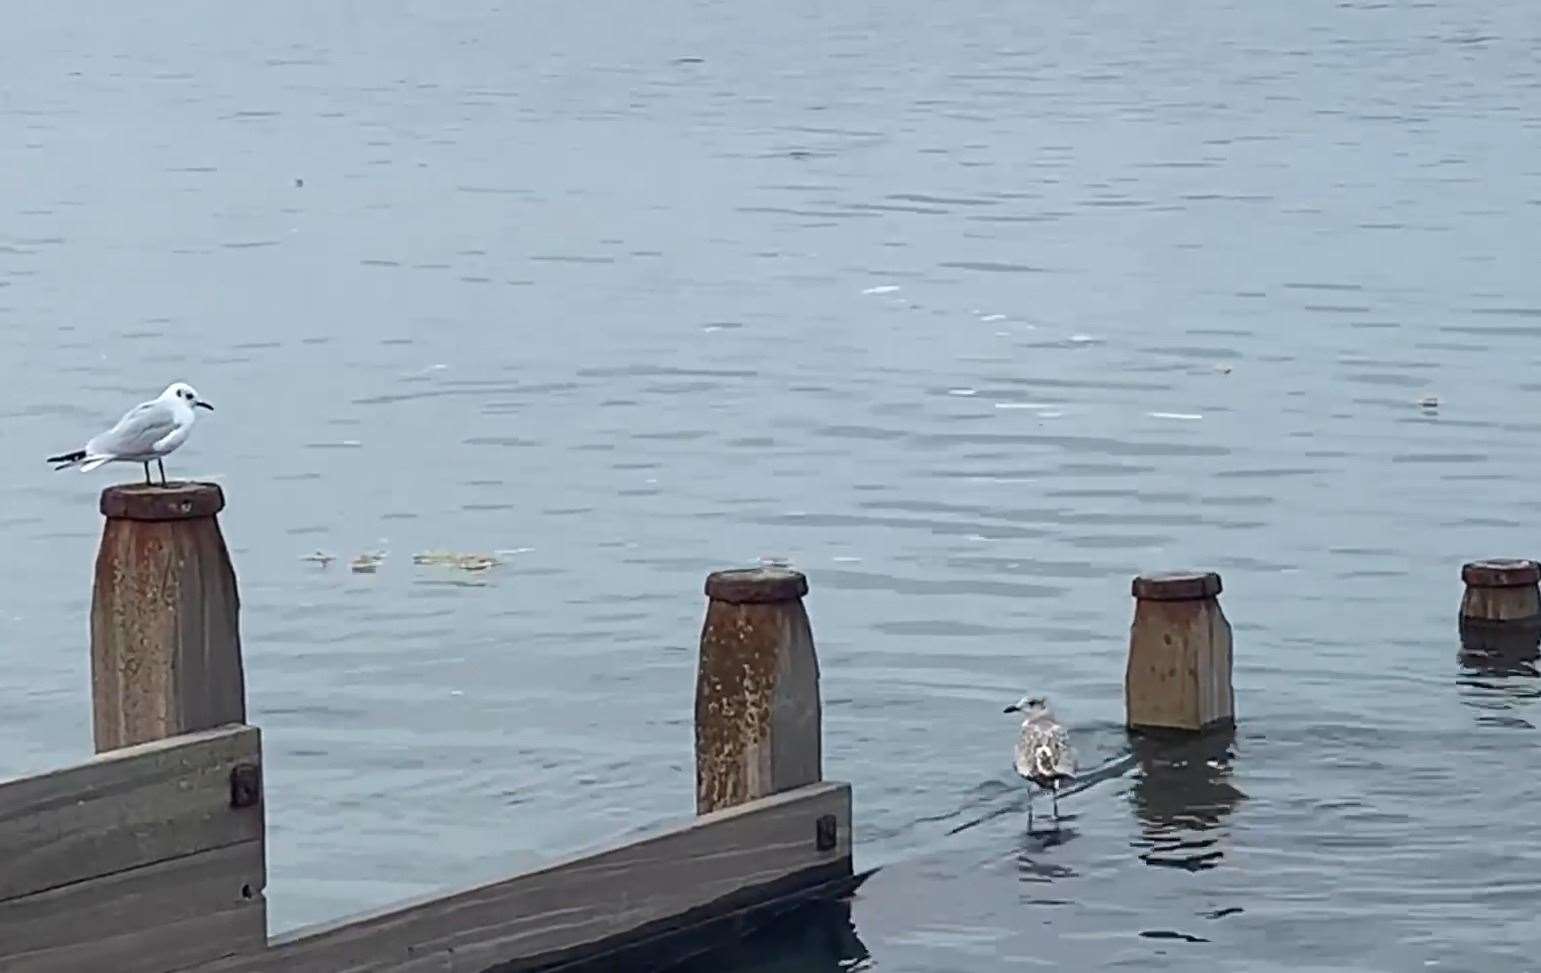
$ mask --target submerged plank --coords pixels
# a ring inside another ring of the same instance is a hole
[[[262,841],[247,841],[124,871],[0,903],[0,969],[10,973],[74,973],[100,970],[115,973],[163,973],[241,952],[262,949],[266,938],[266,912],[263,891],[265,868]]]
[[[363,970],[449,973],[533,970],[613,950],[637,937],[658,935],[676,924],[703,921],[851,874],[850,790],[844,783],[819,783],[703,816],[636,841],[558,863],[502,881],[407,904],[300,933],[257,954],[220,962],[199,969],[232,973],[282,969],[288,973],[340,973]]]
[[[264,825],[260,800],[246,807],[231,807],[231,774],[238,763],[260,767],[260,733],[254,726],[232,725],[112,751],[84,763],[48,773],[0,783],[0,902],[197,852],[260,839]]]

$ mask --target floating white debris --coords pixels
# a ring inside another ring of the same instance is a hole
[[[533,552],[535,549],[531,547],[519,547],[510,549],[498,549],[493,552],[495,555],[508,556],[513,556]]]
[[[836,563],[858,563],[862,561],[862,558],[854,556],[835,555],[837,556],[832,556],[831,560]]]
[[[990,314],[980,318],[981,322],[987,323],[999,321],[1007,319],[1005,314]]]
[[[757,559],[762,566],[769,567],[785,568],[790,567],[792,562],[789,558],[782,556],[761,556]]]
[[[977,395],[977,390],[970,388],[954,388],[948,390],[947,394],[955,396],[966,397]]]
[[[501,563],[494,557],[482,554],[463,554],[446,551],[432,551],[413,554],[413,564],[444,566],[470,572],[484,571]]]
[[[1433,395],[1428,395],[1421,398],[1418,403],[1421,408],[1428,410],[1433,410],[1439,408],[1439,400],[1437,396]]]
[[[878,295],[891,293],[899,291],[900,287],[896,285],[881,285],[864,289],[861,293],[864,295]]]
[[[1073,343],[1096,343],[1101,341],[1101,339],[1091,335],[1083,334],[1072,334],[1068,340]]]
[[[328,566],[335,558],[335,556],[318,550],[312,553],[302,556],[301,560],[314,563],[318,563],[324,568]]]
[[[1194,421],[1200,420],[1204,417],[1200,414],[1161,412],[1150,412],[1146,414],[1152,418],[1177,420]]]

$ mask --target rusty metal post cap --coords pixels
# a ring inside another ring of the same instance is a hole
[[[1132,581],[1132,594],[1136,599],[1162,601],[1195,600],[1217,596],[1222,590],[1221,578],[1216,572],[1168,572],[1139,575]]]
[[[705,584],[705,592],[710,599],[736,604],[771,603],[797,600],[808,593],[807,578],[800,572],[785,568],[761,567],[718,571],[709,575]]]
[[[100,512],[107,517],[143,521],[174,521],[213,516],[224,508],[225,502],[222,490],[216,483],[176,482],[167,486],[139,484],[110,486],[103,490],[100,499]]]
[[[1485,559],[1464,564],[1462,570],[1462,580],[1468,585],[1485,588],[1521,587],[1534,585],[1541,581],[1541,569],[1534,560],[1522,559]]]

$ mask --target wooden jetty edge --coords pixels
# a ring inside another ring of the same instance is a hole
[[[97,564],[90,628],[96,758],[59,770],[0,783],[0,969],[9,973],[247,971],[534,971],[613,957],[720,921],[738,921],[853,888],[851,787],[822,780],[818,668],[803,599],[808,583],[798,572],[775,569],[720,572],[709,577],[696,695],[697,816],[653,833],[487,883],[439,894],[270,939],[267,935],[265,829],[260,731],[246,723],[235,575],[216,521],[225,499],[216,484],[184,483],[168,487],[116,486],[103,491],[101,509],[107,519]]]

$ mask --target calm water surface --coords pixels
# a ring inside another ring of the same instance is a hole
[[[651,3],[35,4],[12,20],[0,73],[0,403],[12,473],[0,483],[0,773],[22,773],[81,759],[90,749],[86,618],[99,489],[115,476],[53,473],[41,462],[178,378],[218,405],[171,467],[226,485],[224,525],[241,577],[251,715],[267,741],[272,920],[281,929],[491,875],[690,813],[692,676],[705,572],[774,555],[805,569],[824,672],[828,775],[855,783],[861,865],[886,865],[842,914],[769,937],[763,968],[1298,970],[1534,970],[1541,891],[1541,682],[1531,661],[1461,661],[1453,622],[1463,559],[1536,554],[1541,338],[1541,20],[1528,2],[1304,3],[731,4]],[[1191,564],[1222,571],[1237,644],[1238,733],[1199,750],[1131,749],[1118,727],[1131,574]],[[1073,798],[1058,838],[1025,835],[1002,706],[1029,688],[1051,692],[1089,762],[1116,761],[1117,773]],[[503,552],[504,566],[475,577],[410,563],[425,548]],[[374,576],[301,561],[313,549],[390,552]]]

